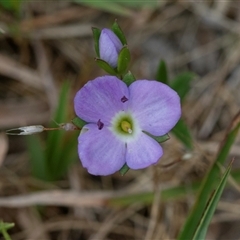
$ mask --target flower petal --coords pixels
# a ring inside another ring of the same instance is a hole
[[[115,138],[108,128],[104,128],[99,130],[96,124],[88,124],[84,126],[78,139],[78,149],[79,157],[82,163],[83,167],[87,168],[89,173],[95,175],[108,175],[112,174],[121,169],[125,162],[126,147],[124,143]]]
[[[132,169],[140,169],[145,168],[157,162],[163,154],[163,151],[161,146],[155,140],[143,133],[141,133],[137,141],[133,141],[127,144],[126,161],[127,165]]]
[[[117,66],[118,56],[118,55],[120,51],[123,46],[121,42],[114,32],[109,29],[103,29],[101,32],[101,34],[99,40],[99,46],[100,58],[107,62],[114,68]]]
[[[87,122],[92,122],[97,123],[100,119],[103,124],[109,124],[111,119],[117,112],[122,111],[128,106],[128,101],[123,103],[121,100],[124,96],[127,98],[129,97],[129,92],[127,86],[120,80],[116,77],[112,76],[102,76],[104,77],[99,77],[85,84],[77,93],[74,100],[74,108],[77,115],[79,117]]]
[[[129,87],[130,98],[129,101],[129,108],[136,118],[137,119],[142,130],[146,131],[153,135],[158,136],[164,135],[170,131],[175,125],[178,121],[181,115],[180,99],[177,93],[172,89],[168,86],[162,83],[156,81],[146,80],[140,80],[132,83]]]

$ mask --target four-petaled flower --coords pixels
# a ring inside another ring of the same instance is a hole
[[[84,120],[88,123],[82,129],[78,139],[78,153],[83,166],[87,169],[90,174],[97,175],[108,175],[114,173],[122,168],[125,163],[132,169],[142,169],[158,162],[163,153],[162,148],[159,143],[145,133],[147,132],[155,136],[162,136],[169,132],[179,120],[181,114],[180,99],[177,93],[165,84],[152,80],[138,80],[132,83],[129,87],[122,81],[114,76],[103,76],[90,81],[79,90],[76,95],[74,101],[74,106],[77,116]]]
[[[99,49],[100,59],[104,60],[105,61],[111,66],[114,68],[116,68],[117,67],[118,57],[120,51],[123,47],[123,45],[119,39],[114,32],[109,29],[105,28],[101,31],[101,32],[99,40]]]

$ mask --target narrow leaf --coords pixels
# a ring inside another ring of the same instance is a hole
[[[107,1],[98,1],[80,0],[72,0],[75,2],[79,4],[81,4],[90,7],[96,8],[101,10],[107,12],[111,13],[115,15],[126,16],[130,16],[132,15],[132,11],[131,11],[127,8],[118,3],[116,3],[111,1],[105,2]]]
[[[112,75],[116,76],[118,75],[116,71],[105,61],[101,59],[97,58],[95,60],[99,67],[101,68],[108,73]]]
[[[194,73],[190,72],[183,72],[175,77],[170,83],[170,87],[174,89],[179,95],[182,101],[185,97],[186,95],[189,91],[191,87],[190,83],[194,78],[196,75]]]
[[[1,220],[0,223],[0,231],[2,234],[5,240],[11,240],[11,238],[9,234],[7,233],[7,229],[14,227],[14,223],[3,223]]]
[[[183,119],[180,119],[173,129],[172,128],[172,133],[184,144],[187,149],[192,150],[193,148],[193,140],[189,129],[185,122],[184,123]]]
[[[227,180],[231,170],[232,164],[230,164],[228,168],[225,172],[217,188],[212,197],[207,205],[207,206],[202,217],[199,225],[198,226],[194,235],[193,240],[205,239],[208,227],[212,218],[216,208],[227,182]]]
[[[93,27],[92,29],[94,41],[95,50],[98,58],[100,56],[99,49],[99,40],[101,32],[101,30],[97,28],[95,28]]]
[[[127,70],[130,60],[131,57],[130,52],[127,46],[124,46],[119,53],[118,60],[118,68],[117,66],[118,72],[120,75],[125,73]]]
[[[164,83],[168,85],[169,83],[168,76],[167,67],[165,61],[161,60],[159,63],[159,64],[156,75],[155,79],[160,82]]]
[[[122,5],[131,7],[135,9],[140,8],[150,8],[155,9],[153,8],[158,8],[163,4],[165,4],[165,1],[154,0],[148,1],[141,1],[137,0],[125,1],[113,0],[116,2],[121,2]]]
[[[115,21],[111,28],[112,30],[117,36],[120,40],[123,45],[127,45],[127,41],[125,36],[122,30],[117,22],[118,21]]]
[[[182,200],[186,198],[189,198],[189,196],[193,197],[196,195],[200,188],[201,184],[201,182],[197,181],[190,184],[185,184],[183,185],[170,187],[166,189],[162,189],[160,193],[161,202],[167,202],[171,201]],[[108,200],[108,203],[113,206],[128,206],[134,203],[139,203],[147,205],[152,203],[154,196],[155,192],[154,194],[152,191],[142,192],[125,194],[122,196],[114,197]],[[231,174],[231,176],[236,182],[240,183],[240,170],[233,170]],[[216,185],[218,180],[216,177],[215,181]]]
[[[76,131],[72,132],[66,132],[64,137],[64,141],[61,144],[60,149],[62,149],[61,154],[60,161],[60,165],[59,163],[58,168],[54,169],[52,175],[54,175],[54,179],[58,179],[64,175],[72,164],[77,160],[78,160],[78,150],[77,152],[78,138],[79,133],[78,131],[74,132]]]
[[[65,132],[63,131],[50,131],[48,134],[46,146],[46,152],[47,164],[49,172],[50,173],[52,174],[52,179],[56,179],[54,173],[58,168],[61,163],[61,157],[63,149],[61,147],[62,142],[64,138]],[[64,82],[61,89],[58,106],[55,113],[54,120],[59,123],[63,123],[68,121],[69,99],[70,90],[70,86],[69,82]]]
[[[226,134],[226,135],[219,148],[219,151],[215,160],[215,161],[202,183],[195,202],[194,206],[193,206],[189,215],[178,237],[179,240],[186,239],[192,239],[195,231],[197,227],[204,210],[207,202],[212,191],[215,185],[215,180],[218,176],[220,170],[219,169],[218,164],[223,165],[224,161],[225,161],[236,138],[240,127],[240,111],[235,117],[232,122]]]
[[[27,141],[28,151],[30,155],[30,164],[33,176],[42,180],[49,180],[48,168],[46,154],[45,156],[45,151],[39,136],[30,135],[32,136],[27,136]]]
[[[16,225],[13,223],[7,223],[0,221],[0,230],[4,229],[7,230],[12,228]]]

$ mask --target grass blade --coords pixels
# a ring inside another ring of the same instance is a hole
[[[207,231],[209,225],[216,208],[221,196],[224,189],[226,185],[229,174],[230,174],[232,163],[231,163],[228,168],[225,172],[217,188],[212,197],[207,205],[207,206],[201,219],[200,224],[199,224],[193,237],[193,240],[205,239],[205,238]]]
[[[52,172],[53,170],[52,174],[53,174],[55,179],[57,179],[63,176],[69,168],[69,167],[72,163],[78,159],[78,154],[77,147],[78,143],[77,139],[79,134],[79,131],[75,131],[73,132],[65,133],[64,140],[62,143],[62,146],[59,147],[62,149],[60,159],[59,158],[60,162],[58,165],[58,168],[53,169]]]
[[[193,148],[193,140],[189,129],[185,122],[184,123],[183,119],[180,119],[171,132],[184,144],[187,149],[192,150]]]
[[[63,164],[61,160],[62,153],[64,150],[62,147],[62,143],[64,136],[67,132],[60,130],[55,130],[57,131],[52,131],[48,132],[48,136],[46,146],[47,147],[46,152],[47,163],[46,164],[48,167],[50,175],[51,173],[51,178],[54,179],[56,178],[57,170],[60,166],[62,164]],[[63,123],[68,121],[69,96],[70,90],[70,84],[67,82],[65,82],[62,87],[59,98],[59,102],[54,118],[55,121],[59,123]],[[54,125],[50,126],[53,127],[57,127]]]
[[[155,78],[158,81],[166,84],[169,85],[169,81],[168,76],[167,67],[165,61],[161,60],[159,64]]]
[[[0,231],[2,234],[5,240],[11,240],[11,237],[10,236],[7,232],[7,230],[13,227],[14,227],[15,224],[13,223],[5,223],[1,221],[0,222]]]
[[[30,156],[30,163],[33,176],[38,178],[42,180],[48,180],[49,178],[48,170],[47,165],[47,159],[45,153],[44,148],[42,144],[39,136],[34,135],[30,135],[28,136],[27,137],[27,141],[28,149]]]
[[[240,111],[233,120],[227,132],[225,137],[220,146],[218,154],[215,161],[202,183],[199,191],[194,205],[187,219],[183,228],[178,237],[179,240],[186,239],[192,239],[193,236],[205,208],[206,204],[213,189],[216,184],[216,180],[215,180],[218,176],[220,170],[219,169],[218,164],[222,165],[226,159],[238,133],[240,125]]]
[[[127,8],[116,2],[110,1],[97,1],[75,0],[73,1],[79,4],[86,5],[84,6],[96,8],[103,11],[111,13],[115,15],[126,16],[130,16],[132,15],[132,11],[131,11]]]
[[[170,83],[170,87],[174,89],[179,95],[181,99],[182,102],[183,100],[189,91],[191,87],[190,83],[194,78],[196,75],[194,73],[190,72],[183,72],[175,77]]]
[[[174,201],[179,200],[185,199],[187,197],[191,196],[195,196],[198,191],[199,191],[201,184],[201,182],[197,181],[190,184],[177,186],[161,190],[160,197],[162,202]],[[110,199],[109,198],[108,204],[114,206],[122,206],[120,207],[128,206],[132,204],[137,203],[148,205],[153,203],[152,202],[154,197],[154,193],[150,191],[148,192],[143,192],[131,194],[126,194],[123,196],[114,197]],[[231,175],[232,179],[238,183],[240,183],[240,171],[239,169],[231,171]],[[217,179],[216,177],[215,182],[217,185]]]

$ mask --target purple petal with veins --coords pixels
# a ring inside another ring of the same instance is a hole
[[[180,99],[177,93],[167,85],[154,80],[138,80],[132,83],[129,87],[121,80],[113,76],[103,76],[95,79],[89,82],[78,91],[74,99],[74,107],[76,115],[88,123],[83,128],[79,137],[78,151],[80,160],[89,173],[95,175],[107,175],[112,174],[118,171],[126,164],[132,169],[141,169],[157,163],[163,154],[163,150],[159,143],[143,132],[147,132],[155,136],[161,136],[169,132],[177,123],[181,115],[181,110]],[[123,121],[129,123],[131,127],[131,133],[120,128]]]

